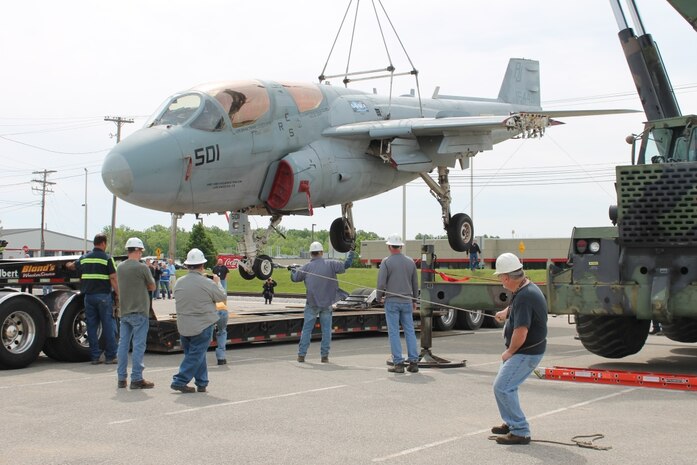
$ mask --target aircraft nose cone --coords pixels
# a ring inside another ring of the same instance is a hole
[[[102,166],[102,175],[103,181],[107,188],[114,194],[119,197],[124,197],[131,193],[133,189],[133,174],[131,169],[124,156],[116,149],[108,154]]]

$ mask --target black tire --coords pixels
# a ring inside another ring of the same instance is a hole
[[[494,318],[496,311],[486,311],[486,315],[483,321],[482,327],[487,328],[493,328],[500,329],[505,325],[505,321],[499,322]]]
[[[484,311],[480,310],[474,311],[469,310],[467,311],[458,311],[456,319],[456,326],[458,329],[471,330],[476,330],[480,328],[483,324],[485,318]]]
[[[442,331],[447,331],[452,330],[455,326],[457,321],[457,317],[458,311],[454,309],[440,309],[445,313],[440,316],[433,316],[433,326],[435,330]]]
[[[91,357],[89,345],[87,337],[87,326],[84,307],[81,299],[72,303],[67,307],[62,316],[58,328],[58,334],[56,338],[48,338],[43,346],[43,350],[46,355],[56,360],[66,362],[82,362],[89,361]],[[100,343],[102,338],[100,329]]]
[[[450,218],[450,219],[447,229],[448,242],[453,250],[459,252],[465,252],[469,250],[474,238],[474,232],[473,223],[470,217],[463,213],[458,213]]]
[[[591,352],[597,355],[608,358],[622,358],[639,352],[643,346],[648,335],[650,324],[650,320],[639,320],[633,317],[612,316],[576,315],[576,328],[581,341],[584,347]]]
[[[47,334],[46,321],[40,305],[27,299],[17,298],[11,298],[0,304],[0,369],[16,369],[23,368],[35,361],[41,351]]]
[[[240,265],[238,265],[238,270],[241,277],[246,280],[251,280],[255,279],[255,274],[253,273],[248,273],[245,269],[245,268]]]
[[[266,280],[272,276],[273,272],[273,264],[272,260],[269,256],[265,255],[260,255],[255,258],[253,266],[253,270],[256,277],[261,280]]]
[[[697,342],[697,319],[681,318],[677,318],[671,323],[662,323],[661,325],[663,333],[668,339],[678,342],[691,343]]]
[[[356,238],[351,237],[348,231],[346,219],[342,218],[337,218],[332,223],[330,227],[330,241],[334,250],[340,253],[345,253],[350,250]]]

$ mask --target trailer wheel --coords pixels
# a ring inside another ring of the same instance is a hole
[[[475,330],[479,329],[482,325],[485,319],[484,312],[481,310],[473,311],[458,311],[456,319],[456,327],[460,329],[471,330]]]
[[[697,342],[697,319],[681,318],[677,318],[671,323],[662,323],[661,327],[664,334],[669,339],[677,342],[692,343]]]
[[[639,320],[633,317],[612,316],[576,315],[576,328],[583,346],[592,353],[608,358],[621,358],[639,352],[643,346],[648,335],[650,324],[650,320]]]
[[[0,307],[0,337],[2,345],[0,349],[0,369],[11,369],[24,368],[36,360],[46,337],[46,324],[41,310],[30,302],[19,299],[7,301]]]
[[[87,336],[87,326],[84,308],[77,303],[68,307],[63,314],[58,330],[58,336],[55,338],[48,338],[43,346],[44,353],[55,360],[67,362],[82,362],[90,360],[90,351]]]
[[[447,331],[452,330],[455,326],[457,319],[457,315],[458,311],[454,309],[440,309],[445,312],[442,316],[433,316],[433,324],[435,329],[441,331]]]
[[[482,327],[489,328],[503,328],[506,322],[501,322],[497,321],[494,317],[497,311],[486,311],[486,315],[483,322]]]

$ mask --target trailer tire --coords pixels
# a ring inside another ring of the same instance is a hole
[[[469,310],[467,311],[458,311],[457,314],[456,326],[458,329],[471,330],[476,330],[480,328],[483,324],[485,318],[483,310],[477,310],[475,311]]]
[[[85,316],[84,307],[80,305],[81,301],[71,305],[65,310],[58,328],[58,334],[56,338],[48,338],[45,343],[43,349],[46,355],[56,360],[66,362],[82,362],[89,361],[91,356],[87,336],[87,328]]]
[[[691,343],[697,342],[697,320],[688,318],[677,318],[671,323],[662,323],[661,327],[664,334],[668,339],[678,342]]]
[[[486,315],[483,322],[482,327],[487,328],[491,328],[500,329],[505,325],[505,321],[500,322],[495,319],[495,315],[498,311],[486,311]]]
[[[442,331],[448,331],[452,330],[455,326],[457,321],[457,315],[458,311],[454,309],[441,309],[446,312],[440,316],[433,316],[433,325],[435,330]]]
[[[11,299],[0,305],[0,337],[1,341],[0,352],[0,369],[14,369],[23,368],[35,361],[41,351],[46,335],[46,322],[42,311],[35,303],[22,299]]]
[[[581,341],[584,347],[591,352],[597,355],[608,358],[622,358],[639,352],[643,346],[648,335],[650,324],[650,320],[639,320],[634,317],[617,316],[576,315],[576,328]]]

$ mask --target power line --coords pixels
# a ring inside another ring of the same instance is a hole
[[[47,181],[48,175],[57,172],[54,170],[45,170],[41,171],[35,171],[31,174],[39,175],[43,175],[43,180],[37,180],[35,179],[31,181],[41,185],[40,189],[33,187],[32,190],[41,192],[42,197],[41,206],[41,237],[40,256],[43,257],[45,250],[45,238],[44,234],[45,224],[45,201],[46,193],[52,193],[49,187],[57,183]]]

